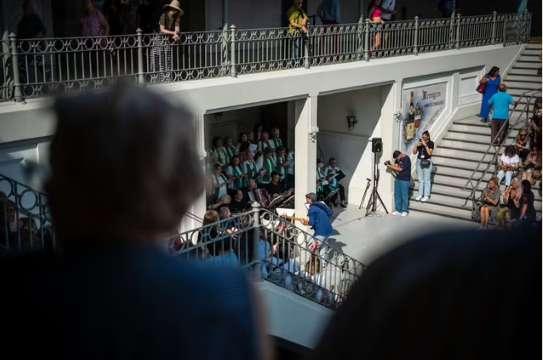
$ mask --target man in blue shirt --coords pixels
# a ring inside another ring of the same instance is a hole
[[[499,86],[499,91],[490,98],[488,102],[493,113],[491,125],[492,125],[491,136],[491,140],[494,145],[498,145],[502,143],[509,128],[509,106],[515,102],[512,96],[506,92],[506,85],[502,83]]]
[[[409,198],[409,192],[411,180],[411,162],[409,156],[397,150],[393,152],[394,165],[389,160],[385,164],[387,168],[396,174],[394,190],[395,210],[392,214],[396,216],[408,216]]]
[[[317,197],[315,193],[310,193],[306,195],[306,203],[308,206],[308,216],[309,220],[308,223],[314,231],[314,237],[320,241],[325,241],[333,233],[333,229],[331,224],[331,220],[333,212],[325,203],[321,201],[317,201]]]

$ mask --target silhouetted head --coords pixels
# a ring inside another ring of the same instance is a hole
[[[514,157],[516,154],[516,150],[515,146],[511,145],[508,145],[505,150],[505,155],[508,157]]]
[[[520,228],[514,232],[459,232],[448,228],[407,242],[370,263],[352,288],[346,300],[333,316],[312,355],[311,360],[398,359],[402,358],[423,360],[444,359],[480,359],[541,358],[541,233]],[[400,235],[403,242],[409,235],[405,232]]]
[[[499,67],[495,66],[494,65],[488,73],[488,76],[493,77],[497,76],[498,74],[499,76],[499,69],[500,71]]]
[[[112,239],[121,241],[146,242],[159,239],[174,232],[186,210],[202,191],[202,172],[194,142],[192,119],[190,114],[183,108],[174,107],[154,92],[140,88],[120,86],[110,90],[57,99],[54,107],[57,117],[57,129],[50,148],[51,175],[46,186],[50,196],[51,208],[59,239],[66,245],[77,245],[77,240],[91,247]]]

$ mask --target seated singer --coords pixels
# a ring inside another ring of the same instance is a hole
[[[345,176],[344,172],[337,166],[336,158],[330,158],[328,167],[325,169],[326,180],[330,189],[330,191],[335,192],[335,191],[339,192],[340,202],[340,206],[345,208],[346,206],[345,191],[344,187],[340,182]],[[332,200],[335,206],[337,206],[337,195],[335,195]]]

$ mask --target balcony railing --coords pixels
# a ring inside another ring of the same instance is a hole
[[[415,19],[374,24],[367,20],[352,24],[311,27],[307,36],[296,36],[289,33],[288,28],[250,29],[238,29],[234,26],[218,31],[194,32],[183,33],[180,40],[174,42],[159,34],[143,34],[139,31],[132,35],[92,37],[18,39],[14,34],[1,39],[0,100],[16,100],[62,93],[72,93],[87,89],[100,88],[117,79],[124,79],[138,84],[172,82],[296,68],[316,66],[403,55],[416,55],[420,53],[487,45],[520,43],[528,40],[531,18],[530,14],[519,15],[494,13],[490,15],[463,17],[455,14],[451,18],[429,19]]]
[[[335,308],[343,302],[353,284],[365,269],[365,265],[330,245],[324,245],[318,249],[314,248],[314,238],[285,219],[265,210],[256,207],[251,211],[236,215],[227,219],[179,234],[170,240],[171,252],[184,259],[202,261],[217,264],[240,266],[247,268],[257,279],[271,282],[308,299],[330,308]]]

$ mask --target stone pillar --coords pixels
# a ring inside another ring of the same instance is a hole
[[[316,191],[316,180],[317,134],[318,130],[317,123],[317,95],[311,95],[305,99],[295,101],[295,114],[296,120],[295,133],[295,206],[296,216],[306,216],[307,212],[305,205],[305,194]]]

